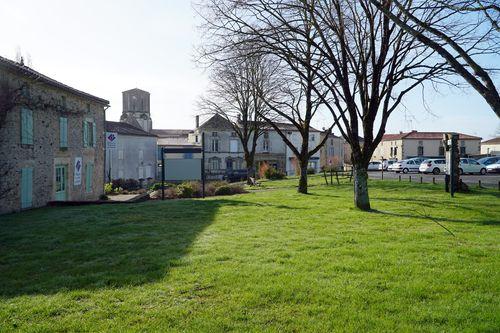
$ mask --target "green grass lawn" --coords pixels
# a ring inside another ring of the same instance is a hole
[[[120,205],[56,208],[46,208],[0,217],[0,333],[16,330],[41,332],[68,331],[181,331],[202,332],[237,331],[305,331],[320,332],[343,331],[500,331],[500,198],[498,190],[476,190],[471,194],[458,194],[453,200],[442,191],[442,185],[370,181],[370,195],[374,212],[362,212],[353,208],[351,184],[324,186],[321,177],[312,177],[309,195],[300,195],[295,192],[296,179],[264,183],[260,190],[239,196]]]

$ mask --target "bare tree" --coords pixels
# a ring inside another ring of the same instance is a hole
[[[232,0],[206,0],[205,4],[209,15],[205,16],[212,38],[238,44],[241,40],[251,41],[253,45],[259,45],[259,52],[266,52],[275,56],[287,64],[291,70],[306,82],[309,76],[315,77],[309,87],[331,113],[338,128],[351,147],[354,172],[354,202],[357,207],[364,210],[370,210],[367,179],[367,166],[376,147],[381,141],[388,118],[400,105],[407,94],[427,82],[436,83],[452,83],[444,76],[445,64],[433,60],[434,51],[400,28],[368,0],[351,1],[345,0],[250,0],[246,1]],[[409,20],[399,12],[398,17],[405,21]],[[432,22],[434,16],[429,16],[427,22]],[[364,143],[360,142],[360,135],[364,135]]]
[[[301,68],[306,75],[305,76],[299,75],[295,71],[285,70],[280,72],[280,77],[278,93],[269,98],[263,97],[263,101],[269,107],[270,112],[261,116],[279,135],[288,147],[293,153],[298,163],[300,173],[298,189],[298,193],[308,194],[308,176],[307,172],[310,160],[323,146],[328,138],[328,135],[317,143],[310,140],[312,128],[311,123],[323,105],[323,100],[324,96],[318,97],[312,85],[319,84],[318,79],[314,74],[314,71],[310,68]],[[289,127],[283,127],[282,120],[300,134],[300,142],[294,142],[294,139],[288,135],[290,131]],[[303,67],[300,64],[295,65],[299,67]],[[327,130],[331,131],[333,125]]]
[[[255,155],[258,139],[268,127],[261,116],[267,114],[267,108],[261,97],[272,93],[272,68],[262,55],[247,55],[241,50],[232,50],[225,59],[221,59],[212,63],[210,79],[211,84],[206,97],[202,98],[199,107],[207,113],[220,115],[229,123],[241,142],[247,169],[247,183],[252,184],[251,178],[255,176]]]
[[[446,60],[456,74],[460,75],[466,81],[480,94],[491,107],[498,117],[500,117],[500,95],[491,76],[493,70],[481,65],[480,60],[489,54],[499,55],[500,46],[500,30],[498,24],[500,17],[500,8],[497,0],[447,0],[415,1],[409,6],[405,6],[404,1],[398,0],[370,0],[373,4],[402,29],[416,38],[420,42],[436,51],[440,56]],[[436,18],[432,21],[427,20],[430,15]]]
[[[240,17],[231,15],[233,10],[243,10],[250,14],[259,8],[250,2],[244,3],[233,0],[227,1],[211,0],[201,4],[199,8],[206,9],[199,12],[205,19],[204,29],[207,33],[206,44],[202,51],[203,57],[211,59],[219,59],[224,56],[225,50],[229,47],[243,48],[247,50],[247,55],[255,55],[264,56],[273,64],[275,73],[273,81],[274,94],[269,94],[259,88],[259,98],[270,111],[260,115],[280,136],[296,157],[300,173],[298,192],[306,194],[308,190],[307,177],[307,171],[309,160],[326,143],[326,137],[317,144],[311,144],[310,137],[312,128],[311,123],[316,114],[320,111],[327,94],[319,88],[321,84],[312,67],[319,68],[322,64],[321,57],[316,56],[311,40],[314,33],[309,24],[306,11],[300,7],[285,7],[276,9],[283,16],[293,15],[298,18],[295,22],[302,29],[307,30],[308,38],[301,39],[294,36],[294,32],[289,30],[260,24],[259,19],[251,22],[239,21]],[[290,128],[284,129],[281,122],[285,122],[293,127],[300,135],[300,143],[295,142],[288,134]],[[271,34],[275,34],[273,39],[266,39]]]

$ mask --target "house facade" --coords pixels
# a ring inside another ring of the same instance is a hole
[[[325,136],[329,136],[325,142],[324,146],[320,149],[320,168],[328,168],[330,167],[339,168],[343,167],[344,163],[344,144],[345,142],[343,138],[336,136],[332,133],[328,133],[327,131],[323,131],[320,135],[320,140],[323,140]]]
[[[443,142],[443,135],[447,132],[419,132],[415,130],[410,132],[401,132],[398,134],[385,134],[376,149],[372,157],[372,160],[390,159],[401,160],[409,158],[421,156],[426,157],[445,157],[445,148]],[[461,156],[477,155],[480,153],[481,139],[480,137],[459,133],[459,138],[458,143]]]
[[[293,175],[298,175],[300,172],[300,168],[297,160],[292,150],[285,144],[286,152],[285,150],[286,162],[286,174],[290,176]],[[288,140],[297,148],[300,148],[302,144],[302,136],[296,129],[293,125],[285,124],[281,124],[282,128],[282,131],[287,131]],[[313,149],[321,142],[320,137],[320,131],[311,127],[309,137],[309,150]],[[321,169],[320,160],[321,150],[319,150],[310,157],[308,167],[310,169],[314,169],[317,174]]]
[[[246,166],[242,144],[229,122],[219,115],[214,115],[205,122],[200,125],[198,116],[196,122],[197,128],[189,135],[188,142],[197,145],[202,145],[202,137],[204,137],[205,165],[205,175],[207,179],[221,179],[225,176],[232,173],[242,173],[246,170]]]
[[[106,180],[109,182],[115,179],[134,179],[146,184],[156,179],[157,153],[157,136],[127,123],[119,122],[106,121],[106,132],[111,135],[116,135],[115,144],[115,148],[106,148]]]
[[[491,155],[496,156],[500,155],[500,137],[497,137],[492,139],[484,141],[481,144],[481,154],[484,155]]]
[[[241,141],[236,134],[228,121],[219,115],[214,115],[201,125],[197,122],[197,126],[193,133],[189,134],[189,142],[192,144],[201,144],[201,139],[204,135],[205,145],[205,163],[206,175],[208,179],[220,179],[229,174],[236,173],[246,173],[246,163],[244,159],[243,147]],[[293,152],[285,143],[276,130],[268,129],[261,134],[257,140],[254,162],[257,172],[261,165],[265,163],[275,168],[284,172],[288,175],[296,175],[298,169]],[[285,132],[289,139],[296,147],[300,147],[302,140],[301,136],[294,126],[290,124],[283,123],[278,125],[283,132]],[[311,157],[309,167],[314,168],[318,173],[320,170],[320,150]],[[320,131],[312,129],[310,135],[310,145],[311,149],[317,145],[320,141]]]
[[[0,92],[2,96],[2,106],[0,121],[0,213],[6,213],[43,206],[52,201],[76,201],[97,200],[103,192],[104,174],[104,148],[105,110],[109,104],[108,101],[70,87],[46,76],[22,64],[0,57]]]

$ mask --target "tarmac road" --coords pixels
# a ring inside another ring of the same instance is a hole
[[[400,173],[383,171],[383,179],[399,179],[400,175],[402,181],[409,181],[409,177],[411,177],[413,182],[420,182],[420,178],[421,176],[424,183],[432,183],[434,177],[436,182],[444,183],[445,176],[444,174],[436,175],[431,174],[409,173],[406,174]],[[478,185],[480,180],[482,186],[490,188],[499,188],[500,174],[487,174],[485,175],[462,175],[461,177],[463,182],[470,186]],[[369,177],[373,179],[382,179],[382,171],[369,171]]]

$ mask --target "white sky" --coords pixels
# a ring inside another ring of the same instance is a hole
[[[206,76],[193,62],[194,48],[200,43],[196,28],[197,20],[190,0],[154,0],[142,1],[122,0],[118,1],[92,0],[0,0],[0,55],[11,59],[15,59],[16,49],[21,48],[23,55],[31,57],[33,68],[55,79],[92,94],[110,100],[111,106],[107,113],[107,120],[118,120],[122,109],[121,92],[136,87],[150,92],[153,123],[153,128],[193,128],[197,99],[203,93],[207,83]],[[386,132],[389,133],[414,129],[421,131],[455,131],[480,136],[486,139],[500,133],[500,121],[478,94],[471,90],[466,92],[448,91],[427,94],[426,101],[434,115],[429,114],[422,105],[420,94],[416,94],[406,101],[407,111],[398,111],[389,121]],[[319,119],[314,125],[319,128],[329,125]]]

